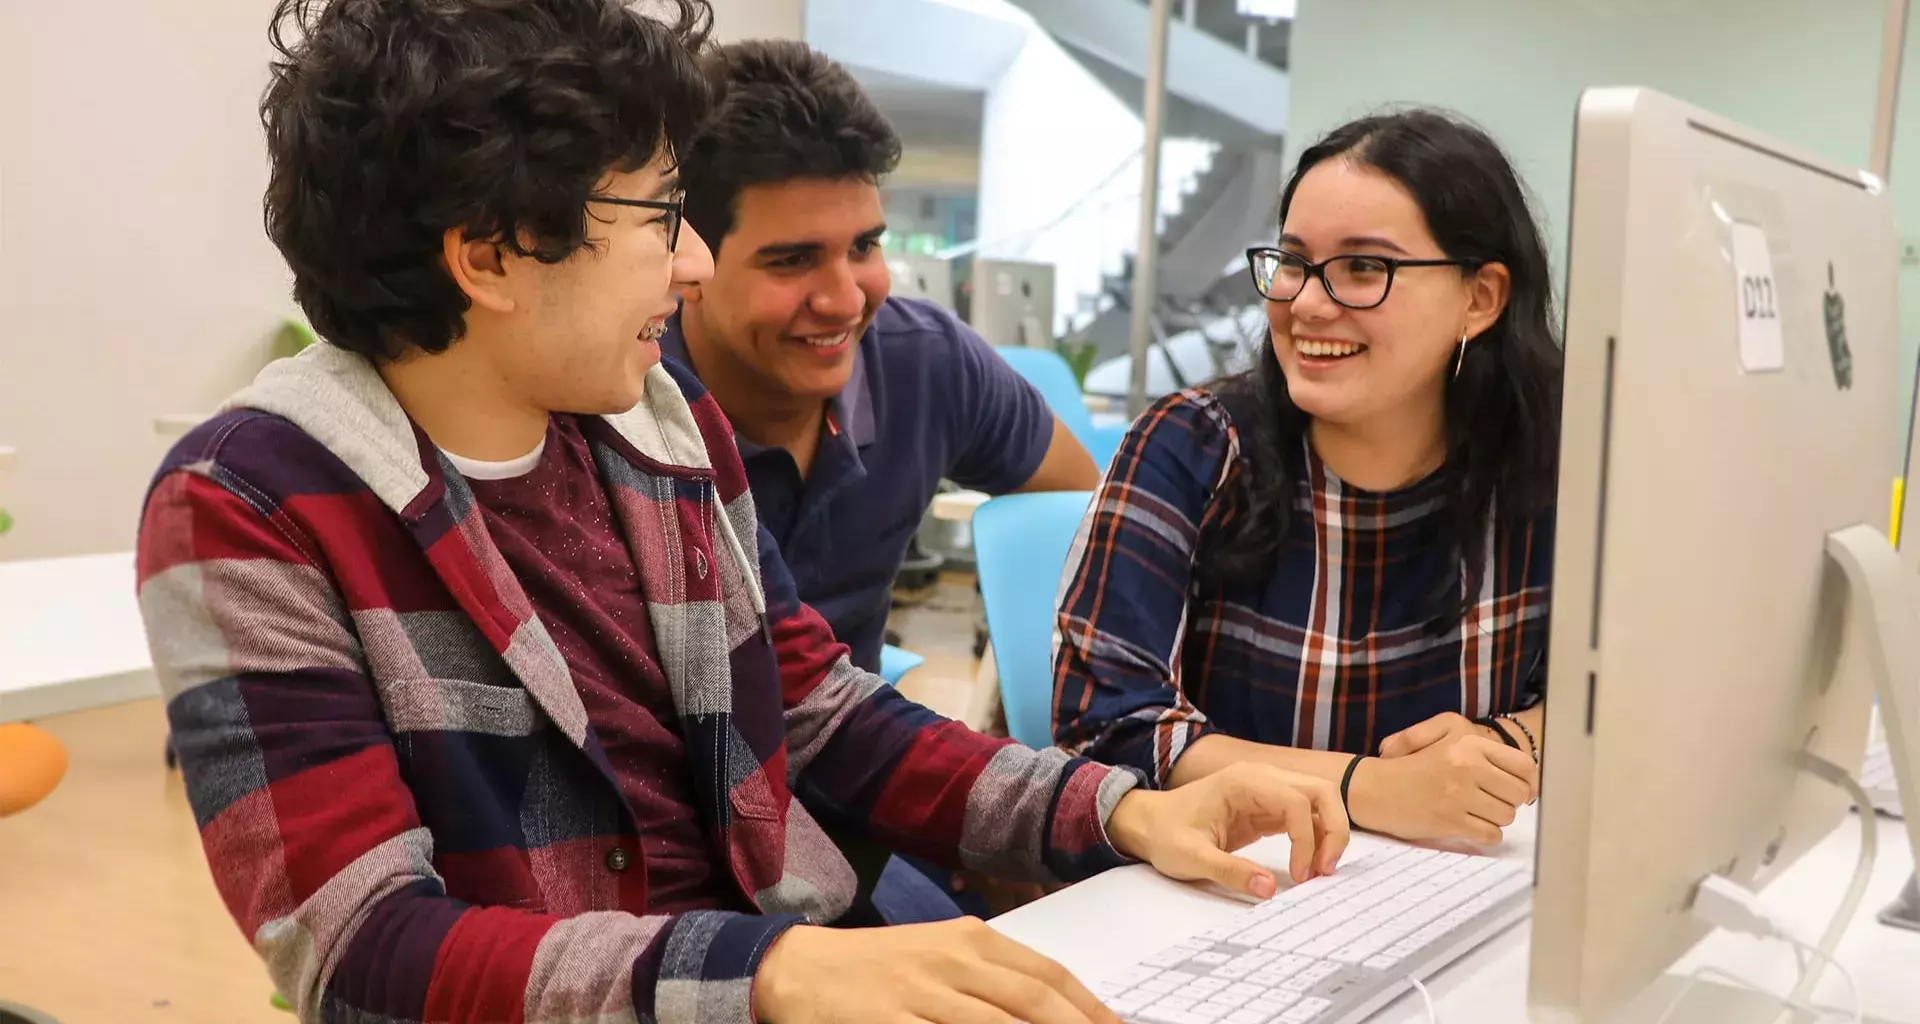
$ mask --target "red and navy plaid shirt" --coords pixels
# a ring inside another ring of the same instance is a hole
[[[1163,399],[1137,421],[1115,459],[1070,554],[1055,637],[1055,739],[1073,752],[1146,771],[1159,783],[1196,739],[1215,730],[1254,742],[1311,749],[1371,752],[1386,736],[1445,711],[1475,717],[1527,707],[1543,693],[1553,526],[1551,510],[1523,529],[1491,537],[1480,595],[1461,622],[1434,629],[1435,595],[1461,576],[1439,531],[1445,488],[1444,470],[1403,490],[1376,494],[1340,482],[1305,444],[1294,514],[1272,575],[1252,584],[1203,585],[1196,581],[1196,557],[1215,557],[1230,486],[1251,470],[1252,431],[1214,392],[1196,387]]]
[[[229,409],[185,438],[168,457],[149,496],[139,539],[140,598],[176,747],[216,887],[304,1021],[750,1022],[751,980],[766,949],[791,924],[838,920],[856,898],[855,873],[823,825],[896,849],[997,875],[1074,879],[1119,863],[1103,824],[1137,775],[983,737],[906,701],[877,677],[854,669],[820,618],[803,605],[756,517],[725,416],[687,371],[666,363],[649,373],[642,404],[622,415],[581,421],[637,570],[657,653],[685,743],[696,804],[727,884],[752,913],[711,910],[649,915],[636,857],[637,825],[563,657],[492,541],[469,488],[406,415],[368,362],[323,344],[272,366]]]

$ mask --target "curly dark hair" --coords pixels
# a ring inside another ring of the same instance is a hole
[[[654,0],[665,16],[649,18],[614,0],[280,0],[268,32],[278,54],[260,108],[272,168],[264,205],[266,230],[293,270],[295,299],[327,341],[377,360],[392,360],[412,350],[442,352],[463,334],[468,300],[442,264],[442,239],[453,228],[549,264],[562,261],[586,245],[586,203],[606,173],[637,170],[661,153],[682,154],[713,103],[697,59],[713,20],[708,0]]]
[[[735,203],[741,191],[749,186],[806,178],[879,180],[898,166],[902,145],[896,132],[845,68],[800,41],[758,40],[720,46],[707,54],[703,66],[719,100],[717,110],[681,161],[687,220],[716,251],[734,226]]]
[[[1415,107],[1359,119],[1336,129],[1302,154],[1280,200],[1282,225],[1303,177],[1320,162],[1338,157],[1383,172],[1412,194],[1439,248],[1450,258],[1469,261],[1465,274],[1486,263],[1503,263],[1511,277],[1510,299],[1494,324],[1466,348],[1457,376],[1448,380],[1445,398],[1446,507],[1436,540],[1454,550],[1461,573],[1430,597],[1435,629],[1454,622],[1476,601],[1484,572],[1488,525],[1501,532],[1513,530],[1553,507],[1557,485],[1562,363],[1548,255],[1524,187],[1502,149],[1485,131],[1451,114]],[[1244,582],[1269,576],[1298,508],[1303,440],[1311,418],[1293,402],[1272,345],[1261,345],[1253,369],[1213,386],[1229,403],[1256,408],[1252,471],[1240,474],[1216,543],[1199,568],[1202,581]]]

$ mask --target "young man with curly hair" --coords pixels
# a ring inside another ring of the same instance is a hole
[[[1010,876],[1074,879],[1130,859],[1267,895],[1276,880],[1225,850],[1272,830],[1293,836],[1295,878],[1331,870],[1347,836],[1336,793],[1275,769],[1248,769],[1170,794],[1136,788],[1136,774],[989,739],[939,719],[853,666],[822,620],[803,605],[757,518],[724,415],[689,372],[660,360],[656,343],[677,296],[708,280],[712,256],[682,217],[675,165],[710,102],[693,57],[711,14],[701,0],[673,0],[666,22],[599,0],[282,0],[273,25],[281,55],[262,105],[271,165],[266,227],[293,270],[295,295],[327,342],[275,365],[169,454],[149,493],[139,539],[140,594],[176,749],[217,888],[304,1021],[967,1021],[997,1016],[1060,1024],[1113,1019],[1061,968],[970,921],[878,930],[826,926],[872,922],[853,869],[826,830]]]

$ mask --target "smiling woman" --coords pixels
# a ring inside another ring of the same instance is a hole
[[[1415,110],[1354,121],[1306,151],[1283,194],[1278,245],[1248,251],[1250,273],[1266,301],[1272,336],[1251,372],[1166,398],[1136,423],[1077,539],[1056,652],[1056,737],[1074,750],[1151,771],[1162,784],[1179,785],[1239,760],[1269,761],[1339,782],[1356,824],[1413,839],[1494,840],[1536,791],[1557,449],[1559,373],[1546,254],[1520,182],[1496,143],[1477,128],[1437,112]]]

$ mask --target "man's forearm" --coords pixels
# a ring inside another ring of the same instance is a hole
[[[1196,739],[1175,764],[1167,779],[1169,788],[1174,788],[1215,773],[1232,764],[1245,761],[1259,762],[1307,774],[1338,783],[1352,756],[1338,752],[1320,751],[1262,744],[1214,733]]]

